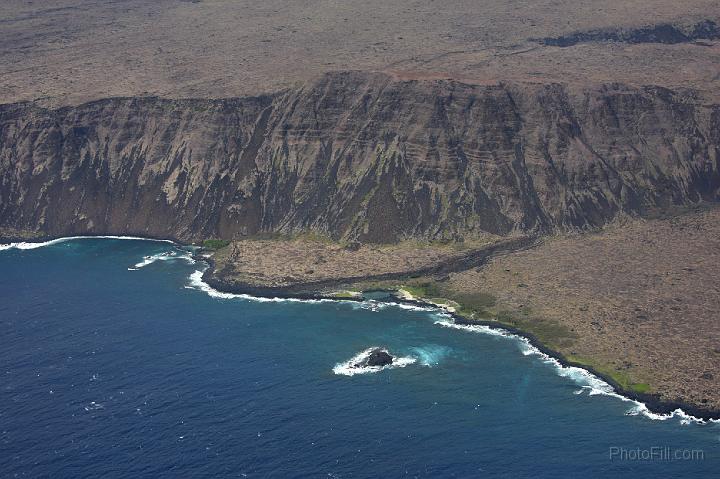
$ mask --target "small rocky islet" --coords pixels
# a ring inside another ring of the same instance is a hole
[[[393,364],[394,357],[386,350],[379,348],[375,348],[351,365],[352,368],[381,367],[387,366]]]

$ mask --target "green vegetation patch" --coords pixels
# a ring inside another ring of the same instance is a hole
[[[216,250],[222,249],[230,244],[230,240],[212,239],[208,239],[203,241],[202,246],[207,249]]]
[[[631,391],[641,394],[651,393],[653,389],[650,384],[642,382],[635,382],[628,372],[619,370],[611,365],[585,358],[576,356],[568,355],[567,359],[574,363],[591,368],[606,377],[610,378],[624,390]]]
[[[343,242],[334,240],[331,236],[320,232],[314,231],[304,231],[289,236],[287,239],[321,243],[328,244],[338,244],[344,246]]]
[[[402,288],[414,296],[420,298],[430,298],[432,297],[439,298],[443,297],[442,291],[435,281],[423,281],[421,282],[408,282],[407,284],[403,284]]]
[[[638,393],[649,393],[653,390],[652,389],[649,384],[645,383],[633,383],[631,386],[634,391]]]
[[[521,312],[507,311],[499,311],[496,316],[497,321],[533,335],[542,343],[553,349],[557,350],[568,347],[572,345],[577,335],[566,326],[556,321],[547,319],[529,316],[530,312],[528,308],[524,308]]]
[[[332,293],[332,297],[339,299],[353,299],[358,298],[361,293],[358,291],[348,290],[345,290],[341,291],[337,291]]]
[[[496,298],[492,295],[488,293],[478,292],[479,293],[468,294],[466,293],[453,295],[453,299],[458,302],[469,308],[488,308],[496,306]]]

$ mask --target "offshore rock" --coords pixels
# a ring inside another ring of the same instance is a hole
[[[381,367],[389,365],[393,363],[393,357],[388,352],[381,349],[375,349],[360,363],[358,363],[352,366],[355,367],[361,368],[366,367]]]

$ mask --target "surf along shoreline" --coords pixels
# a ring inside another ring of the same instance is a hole
[[[651,413],[668,417],[681,411],[681,415],[686,415],[693,419],[705,421],[720,421],[720,410],[703,409],[688,403],[663,400],[656,395],[636,392],[625,388],[612,378],[590,366],[569,360],[561,353],[548,347],[532,334],[526,331],[493,320],[470,320],[435,303],[416,298],[411,299],[397,294],[397,290],[389,289],[364,290],[363,293],[381,292],[390,294],[393,298],[392,302],[435,309],[449,316],[455,325],[466,326],[485,326],[526,340],[528,344],[542,354],[554,359],[564,368],[578,368],[586,371],[611,386],[617,394],[629,400],[643,404]],[[197,258],[211,265],[203,273],[202,280],[212,288],[223,293],[281,299],[350,301],[363,302],[364,297],[340,298],[327,294],[306,292],[302,293],[284,292],[279,288],[272,288],[272,292],[251,287],[244,288],[237,285],[230,285],[212,276],[212,261],[208,258]]]
[[[450,317],[453,324],[460,326],[482,326],[508,334],[524,341],[539,353],[555,361],[563,368],[576,368],[586,371],[610,386],[616,394],[627,400],[641,404],[651,413],[666,419],[676,416],[692,421],[701,422],[720,422],[720,410],[701,408],[690,403],[675,401],[668,401],[655,394],[638,392],[625,388],[611,377],[586,364],[574,362],[558,351],[551,349],[531,333],[495,320],[469,319],[457,313],[452,309],[427,300],[400,293],[398,289],[389,289],[381,288],[364,290],[356,297],[341,297],[319,290],[334,287],[339,290],[348,285],[348,281],[340,280],[329,280],[299,285],[262,287],[227,282],[215,275],[215,263],[211,257],[212,250],[201,246],[180,241],[175,238],[128,235],[92,235],[63,236],[41,235],[30,237],[12,237],[0,235],[0,251],[11,249],[33,249],[62,242],[80,239],[111,239],[153,241],[169,243],[179,247],[195,247],[192,257],[195,261],[207,265],[203,271],[201,280],[212,289],[222,293],[272,299],[349,301],[360,302],[368,300],[362,295],[375,292],[386,293],[392,297],[391,301],[379,301],[417,306],[436,310]],[[526,241],[509,242],[501,248],[491,248],[480,260],[481,264],[499,253],[506,253],[534,246]],[[390,279],[399,279],[397,274],[352,278],[352,282],[360,282],[365,279],[375,279],[386,276]],[[318,288],[314,292],[306,288]],[[405,276],[411,279],[411,273]]]

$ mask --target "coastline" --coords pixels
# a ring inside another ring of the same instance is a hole
[[[528,332],[495,320],[469,320],[452,309],[424,299],[414,297],[406,292],[401,295],[397,289],[362,290],[362,294],[376,291],[385,292],[393,296],[396,303],[432,308],[449,316],[456,326],[484,326],[522,339],[530,346],[565,368],[577,368],[585,371],[609,385],[617,395],[626,400],[641,404],[651,413],[662,417],[657,419],[669,419],[676,415],[686,420],[698,422],[720,422],[720,410],[700,408],[692,404],[661,399],[655,394],[643,393],[626,389],[611,377],[586,364],[581,364],[567,359],[563,354],[548,347],[532,334]],[[361,302],[365,300],[362,296],[354,297],[341,297],[318,291],[298,291],[315,285],[309,284],[292,286],[260,287],[248,285],[230,284],[213,275],[216,266],[211,256],[204,254],[211,250],[201,248],[193,254],[193,259],[208,266],[202,273],[201,280],[211,288],[221,293],[244,295],[267,299],[352,301]],[[128,235],[79,235],[75,236],[39,235],[32,237],[16,237],[0,236],[0,251],[13,248],[24,249],[33,249],[61,242],[79,239],[115,239],[165,242],[181,247],[196,246],[176,239]],[[322,286],[333,287],[337,290],[342,289],[346,282],[330,280],[321,282]],[[483,259],[491,256],[494,252],[489,252]],[[34,246],[24,247],[20,244]]]
[[[52,244],[79,239],[114,239],[127,240],[150,241],[162,242],[174,244],[181,246],[193,246],[176,238],[166,237],[158,237],[134,235],[112,234],[86,234],[69,236],[61,235],[40,235],[24,237],[5,235],[0,234],[0,250],[14,248],[21,249],[32,249]],[[19,245],[29,245],[24,248]]]
[[[654,394],[637,392],[623,387],[614,379],[590,366],[569,360],[563,354],[548,347],[533,334],[498,321],[488,320],[475,320],[467,319],[450,308],[407,294],[401,294],[395,289],[362,290],[362,293],[383,292],[393,295],[394,301],[398,303],[437,309],[451,317],[454,324],[462,326],[485,326],[492,329],[504,332],[522,339],[542,354],[558,362],[560,366],[567,368],[578,368],[586,371],[609,385],[620,396],[628,400],[640,403],[646,407],[650,413],[663,416],[668,419],[674,415],[686,416],[690,420],[719,422],[720,418],[720,410],[700,408],[690,403],[663,400]],[[202,281],[217,292],[265,298],[307,300],[364,301],[363,297],[339,297],[319,292],[293,292],[291,288],[276,287],[260,288],[227,283],[213,275],[214,263],[211,258],[198,256],[197,260],[207,263],[209,267],[202,273]],[[335,283],[338,290],[343,289],[344,283]]]

